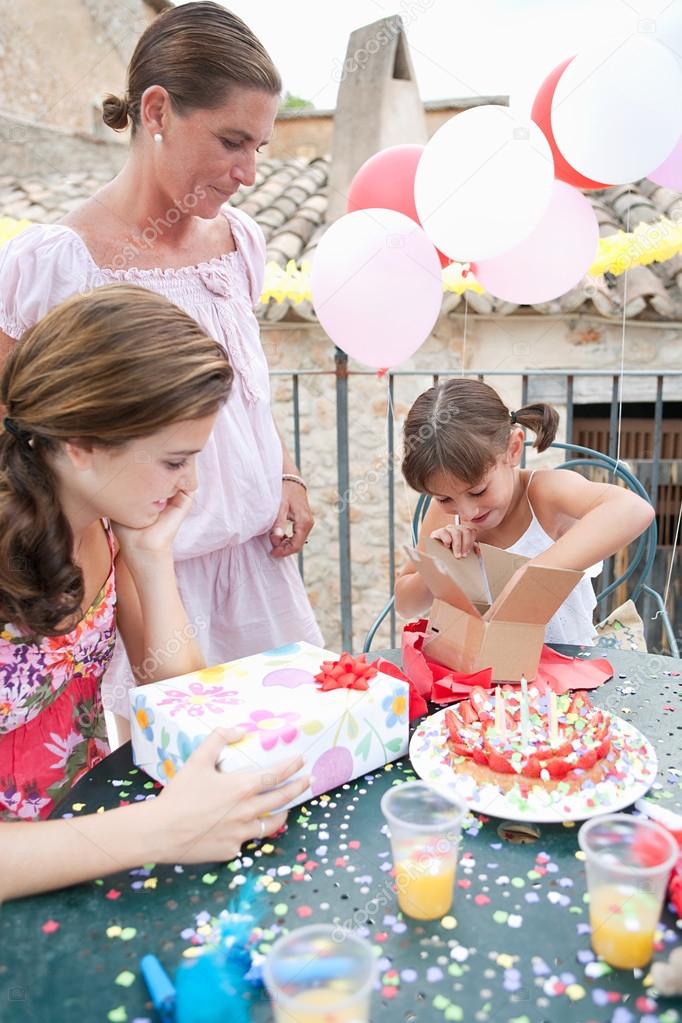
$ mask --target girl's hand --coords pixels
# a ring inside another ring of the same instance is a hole
[[[182,768],[158,797],[148,805],[155,816],[156,842],[161,847],[160,862],[190,863],[232,859],[246,840],[273,835],[284,825],[287,815],[280,808],[302,793],[309,785],[309,776],[288,780],[305,765],[302,757],[276,763],[271,768],[221,773],[216,768],[217,761],[226,743],[238,742],[244,735],[235,729],[215,729],[193,753]]]
[[[465,558],[472,550],[478,554],[478,546],[476,542],[476,529],[470,524],[454,523],[435,530],[430,534],[431,538],[439,541],[445,546],[450,548],[455,558]]]
[[[186,492],[181,490],[169,500],[155,522],[147,527],[136,529],[112,522],[112,527],[125,561],[130,565],[134,564],[136,557],[171,552],[173,541],[192,504],[192,499]]]

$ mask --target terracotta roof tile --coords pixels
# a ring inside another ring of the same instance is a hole
[[[290,260],[312,260],[317,245],[324,232],[328,195],[329,158],[260,159],[253,187],[241,189],[232,201],[260,223],[266,238],[267,258],[283,266]],[[599,281],[586,280],[559,299],[532,307],[519,307],[484,294],[468,293],[468,309],[473,313],[505,316],[515,313],[568,314],[581,310],[614,319],[622,315],[624,300],[628,316],[645,319],[682,320],[682,254],[664,263],[632,268],[626,279],[609,275]],[[41,222],[53,222],[103,184],[107,177],[98,174],[82,173],[62,175],[35,175],[21,182],[7,175],[0,177],[0,214]],[[642,222],[652,223],[664,216],[682,222],[682,196],[645,179],[631,186],[622,186],[586,193],[593,205],[602,238]],[[315,320],[310,302],[284,303],[271,302],[258,313],[265,320]],[[442,311],[460,313],[464,308],[462,296],[446,293]]]

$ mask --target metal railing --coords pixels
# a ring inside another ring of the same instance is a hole
[[[610,382],[610,421],[608,455],[615,460],[619,454],[619,420],[622,407],[626,407],[622,391],[625,382],[635,378],[655,384],[654,398],[638,397],[637,401],[654,405],[651,481],[647,491],[655,508],[660,484],[665,381],[675,381],[680,389],[671,400],[682,401],[682,371],[651,371],[627,370],[622,374],[613,370],[581,369],[558,370],[552,369],[512,371],[508,370],[415,370],[389,370],[385,375],[388,403],[385,455],[386,461],[388,574],[386,596],[391,597],[395,584],[396,507],[395,501],[396,453],[395,422],[393,399],[396,380],[429,378],[435,386],[441,378],[463,376],[486,380],[505,378],[521,384],[521,407],[529,402],[531,383],[546,378],[562,381],[565,394],[547,399],[551,403],[565,406],[565,438],[567,444],[573,443],[576,405],[576,383],[590,379]],[[270,377],[291,379],[293,419],[293,450],[298,465],[301,461],[301,423],[300,382],[305,377],[325,377],[334,379],[337,459],[339,580],[341,639],[343,649],[353,649],[352,566],[350,501],[342,499],[350,490],[349,396],[353,378],[377,376],[374,370],[349,369],[347,356],[336,348],[334,370],[313,369],[297,371],[273,370]],[[390,617],[390,643],[395,645],[397,635],[395,611]],[[612,576],[610,564],[605,570],[604,587],[610,584]],[[304,574],[304,558],[302,553],[299,557],[299,570]],[[590,402],[605,403],[600,399],[591,397]]]

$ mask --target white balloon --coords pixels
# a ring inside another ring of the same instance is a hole
[[[582,174],[595,180],[618,184],[632,182],[645,176],[666,158],[682,133],[682,69],[673,51],[662,43],[643,34],[636,34],[625,40],[613,40],[590,47],[577,54],[559,79],[552,104],[552,129],[558,148],[569,164]]]
[[[671,0],[653,0],[648,11],[645,9],[644,13],[649,15],[650,25],[642,26],[640,19],[640,27],[652,30],[658,40],[672,51],[678,59],[682,61],[682,5],[678,2],[671,2]]]
[[[465,261],[489,258],[513,247],[530,234],[548,207],[552,193],[554,169],[550,147],[540,129],[532,121],[518,120],[506,106],[486,105],[457,114],[440,127],[427,144],[418,165],[415,180],[415,201],[420,223],[437,248],[452,258]]]

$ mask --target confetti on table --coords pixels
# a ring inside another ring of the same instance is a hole
[[[128,970],[123,970],[115,979],[115,984],[125,987],[130,987],[134,982],[136,978],[134,973]]]
[[[239,856],[224,864],[155,866],[151,863],[87,887],[99,907],[98,928],[88,924],[88,935],[98,933],[109,954],[99,962],[99,984],[108,984],[109,996],[100,1003],[117,1006],[103,1014],[112,1023],[147,1023],[136,965],[147,950],[159,955],[169,973],[218,944],[225,910],[247,882],[256,876],[265,894],[266,913],[253,934],[254,947],[261,962],[279,936],[295,928],[318,922],[344,925],[371,943],[381,978],[373,996],[372,1018],[460,1023],[534,1023],[541,1019],[578,1018],[603,1023],[682,1023],[679,1012],[658,1003],[647,970],[625,975],[612,969],[591,951],[583,853],[577,848],[577,826],[543,827],[536,846],[513,846],[499,838],[499,820],[466,817],[452,909],[430,923],[405,918],[398,908],[388,832],[378,814],[378,798],[388,786],[412,778],[408,765],[399,762],[310,801],[289,817],[287,836],[246,844]],[[140,771],[135,778],[119,767],[125,780],[114,786],[117,798],[153,798],[158,788]],[[663,766],[651,795],[659,799],[677,797],[682,776],[679,768]],[[662,958],[681,942],[682,933],[665,921],[658,934],[655,957]],[[90,813],[102,797],[101,791],[88,792],[87,803],[73,804]],[[550,939],[564,933],[563,958],[555,959]],[[372,814],[360,809],[373,784],[381,790],[372,794]],[[627,696],[634,709],[636,696]]]
[[[61,926],[59,922],[49,919],[41,926],[41,930],[46,934],[51,934],[57,931]]]

